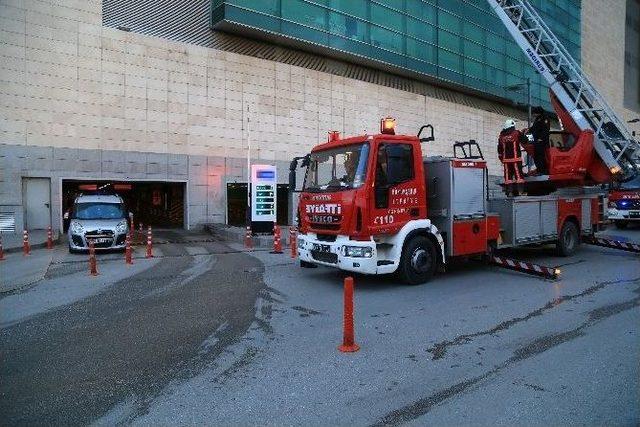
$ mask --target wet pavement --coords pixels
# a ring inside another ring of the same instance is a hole
[[[188,378],[215,360],[225,347],[239,339],[254,320],[257,299],[264,288],[261,278],[262,266],[256,259],[241,253],[230,253],[224,244],[204,241],[206,236],[189,234],[189,243],[164,244],[156,249],[157,259],[145,260],[139,252],[133,268],[124,266],[121,253],[98,254],[99,277],[87,276],[86,256],[65,253],[65,247],[58,248],[44,279],[22,292],[13,292],[0,300],[2,308],[0,338],[2,349],[0,414],[5,425],[84,425],[94,421],[116,405],[127,402],[130,416],[144,411],[147,404],[170,383]],[[54,304],[60,289],[73,301],[63,299]],[[100,282],[111,277],[118,278],[110,284]],[[193,245],[200,249],[193,255]]]
[[[0,294],[0,339],[2,350],[0,416],[11,425],[57,424],[220,425],[483,425],[579,424],[638,425],[640,418],[640,255],[585,245],[571,258],[555,258],[552,248],[529,248],[514,252],[513,257],[563,268],[560,280],[551,281],[472,262],[453,265],[425,286],[404,286],[393,277],[356,277],[355,317],[357,353],[345,354],[336,351],[342,337],[342,272],[327,268],[302,269],[287,254],[275,255],[263,250],[245,254],[239,245],[225,245],[202,233],[159,232],[153,261],[144,258],[144,247],[137,247],[133,268],[124,266],[121,253],[99,254],[99,277],[88,279],[85,255],[73,255],[57,250],[42,279],[14,292]],[[639,230],[609,230],[611,236],[640,242]]]

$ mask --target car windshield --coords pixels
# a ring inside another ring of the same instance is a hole
[[[78,203],[74,205],[72,218],[84,220],[101,219],[121,219],[126,217],[122,204],[118,203],[107,203],[91,202],[89,203]]]
[[[316,192],[326,192],[357,188],[363,185],[366,174],[367,162],[369,151],[369,144],[363,143],[361,144],[344,146],[338,148],[320,151],[311,153],[304,184],[303,191]]]

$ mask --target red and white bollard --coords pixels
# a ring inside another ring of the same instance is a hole
[[[274,221],[274,223],[273,233],[274,237],[273,250],[269,253],[276,254],[283,254],[281,240],[280,229]]]
[[[251,249],[253,248],[252,233],[251,226],[247,224],[246,229],[244,241],[244,244],[246,248]]]
[[[53,249],[52,230],[51,226],[49,226],[47,232],[47,239],[46,248],[50,250]]]
[[[152,235],[151,226],[148,226],[147,231],[147,239],[146,254],[146,258],[150,258],[153,257],[152,240]]]
[[[135,229],[135,225],[133,217],[132,216],[130,220],[129,237],[130,241],[133,241]]]
[[[291,258],[295,260],[297,253],[297,231],[296,227],[292,226],[289,229],[289,241],[291,253]]]
[[[126,236],[125,247],[125,263],[129,265],[133,264],[132,257],[131,239],[130,236]]]
[[[89,274],[92,276],[97,276],[98,274],[97,267],[97,263],[94,244],[93,239],[90,239],[88,243],[89,245],[89,267],[90,269]]]
[[[2,237],[0,233],[0,261],[4,260],[4,254],[2,242]]]
[[[344,308],[343,331],[343,341],[342,345],[338,346],[339,351],[344,352],[356,352],[361,348],[355,343],[354,322],[354,306],[353,302],[354,292],[354,281],[352,277],[346,277],[344,280]]]
[[[29,231],[25,230],[23,232],[23,256],[27,256],[30,255],[30,246],[28,232]]]

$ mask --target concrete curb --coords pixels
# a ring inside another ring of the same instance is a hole
[[[24,247],[20,246],[15,246],[17,247],[5,248],[3,249],[5,254],[12,253],[22,252]],[[38,243],[30,244],[30,248],[33,249],[46,248],[46,246],[47,242],[45,241],[41,243]],[[61,239],[61,235],[59,233],[58,236],[52,239],[54,246],[60,243]]]

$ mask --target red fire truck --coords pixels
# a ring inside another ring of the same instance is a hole
[[[536,68],[549,81],[552,103],[563,126],[558,139],[562,145],[544,149],[550,175],[526,177],[514,183],[503,182],[505,191],[496,196],[488,194],[487,165],[476,141],[455,143],[453,157],[423,157],[423,144],[434,140],[433,127],[425,124],[416,135],[395,135],[395,119],[382,119],[380,134],[342,138],[335,132],[330,133],[328,142],[315,147],[303,162],[307,169],[298,209],[298,253],[302,267],[323,265],[366,274],[398,273],[406,283],[415,284],[427,281],[439,267],[447,264],[454,258],[486,256],[500,264],[494,251],[537,243],[555,243],[559,255],[571,255],[585,237],[591,239],[603,222],[606,199],[602,191],[592,185],[633,178],[640,169],[638,142],[633,140],[623,124],[582,73],[579,67],[528,3],[518,0],[487,0]],[[528,265],[535,270],[545,267]],[[512,260],[506,266],[519,263]]]
[[[616,227],[620,229],[625,228],[630,223],[640,223],[640,177],[627,182],[617,183],[609,193],[608,198],[608,208],[607,215],[608,219],[614,221]]]

